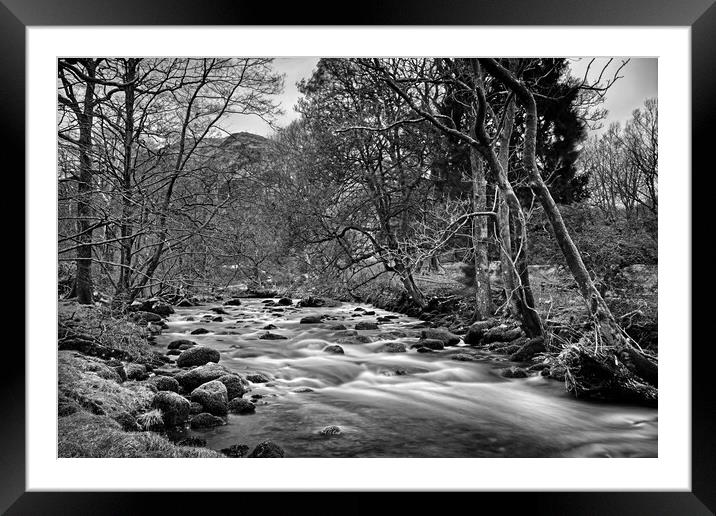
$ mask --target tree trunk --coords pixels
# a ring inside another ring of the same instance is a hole
[[[476,303],[475,320],[482,320],[491,316],[493,312],[490,287],[488,250],[487,245],[487,217],[472,217],[472,240],[474,255],[475,281],[475,299]],[[474,212],[486,212],[486,181],[482,159],[477,150],[471,147],[470,154],[473,193],[472,200]]]
[[[79,173],[77,207],[77,212],[80,244],[77,250],[75,292],[79,304],[93,304],[92,257],[93,226],[92,193],[92,134],[95,82],[88,79],[85,89],[83,103],[83,111],[78,119],[79,127]],[[92,59],[84,61],[88,77],[94,79],[96,71],[96,64]]]
[[[511,316],[516,318],[520,317],[519,303],[517,301],[515,286],[514,269],[512,259],[512,244],[510,220],[510,210],[505,197],[502,192],[498,192],[498,213],[497,220],[499,236],[501,269],[506,299],[506,307]],[[500,146],[498,160],[505,174],[509,176],[509,155],[510,143],[514,121],[515,102],[511,99],[506,108],[503,130],[500,136]]]

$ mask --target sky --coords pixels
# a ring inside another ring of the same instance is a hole
[[[657,97],[657,58],[629,58],[629,63],[619,72],[620,77],[606,93],[603,107],[609,112],[602,124],[602,129],[595,132],[602,132],[613,122],[623,122],[629,118],[633,110],[641,106],[646,98]],[[272,64],[277,72],[285,74],[285,91],[274,99],[280,104],[284,114],[277,119],[277,124],[282,127],[299,117],[294,108],[300,96],[296,84],[299,80],[309,78],[313,72],[319,59],[312,57],[295,57],[291,58],[276,58]],[[232,133],[244,131],[266,136],[273,132],[270,126],[257,116],[249,116],[233,115],[226,128]],[[583,77],[591,58],[569,58],[573,76]],[[608,61],[608,58],[596,58],[590,69],[589,78],[594,79]],[[604,77],[613,76],[615,70],[625,58],[615,57],[605,72]]]

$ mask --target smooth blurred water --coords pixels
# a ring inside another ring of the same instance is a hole
[[[421,321],[364,305],[346,303],[336,308],[284,308],[284,312],[274,312],[258,299],[245,299],[241,307],[221,307],[231,315],[222,315],[224,322],[207,322],[202,315],[217,316],[206,307],[180,308],[169,320],[169,328],[156,342],[163,348],[172,340],[186,338],[221,351],[221,364],[240,374],[263,371],[273,379],[267,384],[253,384],[244,399],[259,393],[255,415],[229,415],[227,426],[201,431],[187,430],[187,434],[206,439],[210,448],[219,449],[235,444],[253,446],[268,438],[283,447],[289,457],[655,457],[657,453],[657,410],[648,408],[578,401],[565,394],[563,384],[540,376],[520,379],[505,379],[499,370],[514,364],[485,352],[477,362],[452,361],[451,356],[466,350],[461,345],[433,353],[418,353],[409,346],[417,341],[421,331],[409,327]],[[381,315],[396,315],[400,317],[371,331],[357,331],[378,340],[363,344],[348,344],[338,341],[347,337],[328,327],[342,322],[350,331],[359,320],[373,322]],[[408,353],[387,353],[380,350],[387,341],[399,341],[405,343]],[[286,336],[287,340],[259,340],[269,323],[278,327],[270,332]],[[300,317],[325,313],[324,322],[319,324],[299,324]],[[338,425],[343,434],[327,437],[318,432],[327,425]],[[344,349],[344,355],[325,353],[322,348],[337,343]],[[372,316],[354,317],[357,305],[377,313]],[[187,335],[199,326],[211,331],[207,335]],[[409,335],[400,339],[384,334],[395,330]],[[313,392],[293,392],[308,387]]]

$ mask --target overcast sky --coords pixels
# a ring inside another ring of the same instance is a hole
[[[603,107],[608,110],[608,116],[604,123],[603,131],[611,122],[618,121],[622,122],[630,117],[633,110],[641,106],[646,98],[657,96],[657,58],[630,58],[629,63],[620,71],[621,78],[608,90]],[[278,72],[285,74],[285,84],[284,93],[275,99],[280,102],[284,113],[277,121],[283,127],[299,116],[293,109],[300,96],[295,84],[300,80],[311,77],[319,58],[296,57],[294,58],[275,58],[273,65]],[[273,131],[260,117],[234,115],[230,120],[227,128],[231,133],[244,131],[266,136]],[[574,76],[583,77],[591,58],[575,58],[569,60]],[[608,61],[608,58],[597,58],[590,68],[590,78],[594,78]],[[603,77],[611,76],[624,58],[616,57]]]

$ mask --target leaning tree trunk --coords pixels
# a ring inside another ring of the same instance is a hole
[[[533,95],[514,75],[492,59],[479,59],[492,74],[514,93],[526,111],[526,124],[523,159],[524,167],[529,174],[530,184],[547,215],[556,239],[594,322],[595,329],[594,344],[595,356],[611,354],[622,362],[624,367],[649,384],[656,385],[657,377],[657,365],[640,353],[625,335],[602,297],[596,288],[582,259],[581,254],[571,238],[560,212],[537,168],[536,159],[537,111]]]
[[[475,299],[476,303],[475,320],[481,320],[490,317],[493,313],[490,287],[488,251],[487,246],[487,217],[472,217],[472,240],[474,255],[475,281]],[[486,212],[486,182],[483,162],[477,150],[471,147],[470,154],[473,194],[472,198],[473,204],[473,212]]]

